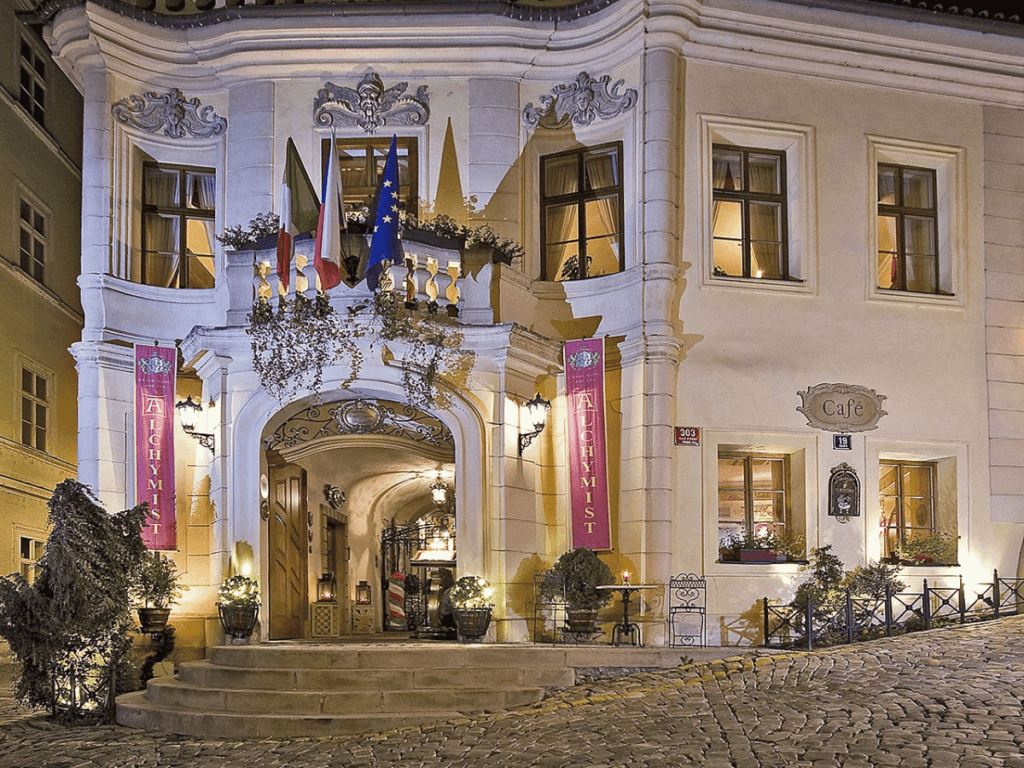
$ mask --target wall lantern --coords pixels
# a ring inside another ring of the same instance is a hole
[[[521,457],[525,449],[543,430],[546,424],[548,413],[551,407],[550,402],[538,393],[524,404],[527,414],[527,423],[533,425],[533,430],[519,433],[518,452]]]
[[[204,447],[208,449],[215,455],[214,442],[214,435],[209,433],[202,433],[195,430],[197,414],[202,411],[202,405],[192,400],[191,394],[185,401],[179,401],[175,406],[183,431],[194,438]]]
[[[438,474],[437,480],[431,484],[430,488],[432,499],[435,505],[440,508],[445,508],[447,504],[448,487]]]
[[[318,602],[336,602],[337,582],[333,573],[328,572],[323,574],[317,582],[317,588]]]
[[[361,579],[356,586],[356,597],[355,602],[359,605],[367,605],[371,604],[371,588],[367,581]]]

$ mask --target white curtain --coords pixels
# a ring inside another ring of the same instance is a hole
[[[751,203],[749,211],[749,234],[752,262],[751,270],[756,274],[759,268],[764,272],[763,277],[772,278],[782,278],[780,259],[781,241],[780,235],[781,221],[781,206],[774,203]],[[776,193],[779,189],[779,164],[766,163],[762,158],[761,162],[748,162],[748,175],[751,193]]]

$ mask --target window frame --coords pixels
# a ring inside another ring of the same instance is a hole
[[[722,492],[722,484],[720,464],[723,459],[743,459],[744,530],[757,535],[756,528],[758,524],[754,518],[755,510],[755,486],[753,480],[753,462],[757,460],[782,461],[782,489],[772,488],[771,493],[783,493],[783,521],[781,525],[785,534],[791,530],[792,513],[790,488],[791,484],[790,453],[769,453],[757,451],[741,451],[720,449],[718,455],[719,466],[718,487],[719,499]],[[720,511],[717,525],[719,538],[723,537],[721,529],[723,523]],[[774,530],[780,526],[774,522],[769,524]]]
[[[31,585],[38,577],[40,569],[39,561],[45,551],[45,535],[42,531],[31,530],[17,525],[14,532],[15,558],[18,563],[18,571]],[[35,557],[26,558],[23,554],[23,546],[25,541],[30,542],[30,548]]]
[[[804,536],[809,550],[816,542],[818,519],[815,511],[818,507],[819,481],[817,475],[818,441],[815,435],[796,433],[757,433],[708,429],[703,435],[701,447],[703,507],[703,556],[705,572],[710,575],[735,576],[768,573],[797,573],[802,566],[801,561],[795,560],[773,563],[743,563],[720,560],[718,528],[718,492],[719,486],[718,463],[720,454],[745,452],[764,455],[789,456],[789,533],[794,538]]]
[[[888,531],[894,528],[896,532],[895,546],[905,545],[909,531],[926,531],[928,535],[936,533],[938,528],[938,514],[936,489],[937,479],[937,466],[935,462],[891,459],[879,458],[879,504],[882,509],[882,498],[886,497],[895,499],[896,525],[886,525],[883,517],[880,525],[882,537],[882,552],[884,557],[892,557],[895,552],[890,550],[888,543]],[[930,524],[926,526],[922,525],[908,525],[905,514],[905,503],[908,498],[925,498],[906,493],[903,489],[904,477],[904,467],[927,470],[929,493],[927,497]],[[885,467],[895,468],[896,484],[896,492],[892,494],[882,494],[881,479],[885,474]]]
[[[397,149],[405,148],[407,153],[408,185],[409,194],[404,198],[399,198],[403,211],[409,216],[416,218],[419,213],[419,137],[415,135],[396,136]],[[368,162],[372,154],[368,154],[366,171],[371,178],[369,186],[359,188],[360,194],[353,194],[351,185],[342,183],[342,196],[346,213],[360,210],[364,205],[369,210],[379,187],[379,179],[377,175],[377,164]],[[341,168],[341,159],[338,153],[341,148],[352,148],[359,145],[372,151],[383,150],[385,158],[390,146],[390,138],[367,136],[334,136],[334,154]],[[331,150],[331,137],[321,139],[321,164],[319,180],[314,180],[318,196],[321,195],[322,182],[326,169],[328,154]],[[374,216],[375,211],[368,211],[370,217]]]
[[[897,291],[930,295],[943,293],[940,283],[940,267],[942,255],[939,245],[937,182],[936,169],[879,162],[876,166],[876,178],[885,169],[891,169],[894,173],[894,197],[901,202],[890,204],[883,204],[880,199],[877,203],[876,216],[880,219],[884,217],[892,217],[895,221],[895,232],[896,238],[894,255],[896,274],[896,285],[887,287],[877,285],[878,291]],[[906,240],[905,225],[907,216],[931,221],[931,233],[935,247],[933,272],[934,290],[930,291],[916,290],[907,287],[907,263],[909,256]],[[904,174],[909,171],[927,174],[931,185],[930,189],[933,207],[929,208],[919,208],[906,205],[902,199]],[[880,260],[882,252],[879,241],[877,250]],[[877,235],[881,237],[880,227]]]
[[[714,246],[716,239],[713,227],[714,218],[712,214],[712,274],[716,277],[737,278],[745,280],[771,280],[787,282],[791,280],[789,271],[788,200],[786,185],[787,175],[785,151],[760,147],[740,146],[734,144],[714,143],[712,147],[712,169],[716,151],[729,151],[741,154],[742,191],[715,188],[713,176],[711,186],[712,212],[717,202],[733,202],[741,204],[741,225],[742,275],[718,274],[719,267],[714,261]],[[752,239],[750,212],[751,204],[766,203],[779,204],[781,211],[779,224],[781,277],[765,278],[752,274]],[[750,192],[749,159],[750,154],[770,155],[779,158],[779,193]]]
[[[867,268],[865,291],[867,300],[963,307],[965,300],[965,282],[967,229],[966,222],[966,149],[958,147],[871,135],[867,137],[869,165],[866,169],[868,185],[868,251],[864,263]],[[931,293],[881,288],[878,284],[879,225],[878,218],[878,172],[879,166],[894,165],[934,171],[937,237],[936,242],[938,273],[937,292]]]
[[[580,146],[539,156],[538,165],[540,236],[540,279],[547,282],[568,283],[620,274],[625,270],[626,234],[625,230],[623,144],[621,140],[592,145]],[[617,199],[616,214],[619,222],[618,243],[618,268],[616,272],[592,277],[586,274],[587,259],[586,248],[586,202],[614,195]],[[577,204],[577,253],[581,273],[579,277],[560,280],[548,274],[547,241],[547,208],[552,205],[573,204]],[[618,171],[618,179],[616,184],[596,190],[585,190],[585,155],[592,153],[614,148]],[[545,165],[547,161],[576,155],[577,161],[577,192],[550,197],[546,195],[547,184]]]
[[[49,232],[52,218],[49,208],[41,203],[37,197],[29,192],[20,182],[16,181],[15,208],[15,220],[19,223],[15,230],[15,249],[19,256],[18,264],[22,271],[41,285],[45,285],[46,268],[50,253]],[[22,210],[24,206],[30,207],[33,217],[42,217],[45,232],[40,235],[32,222],[26,222],[22,216]],[[25,266],[26,256],[22,244],[23,233],[27,233],[33,244],[32,253],[28,254],[29,268]],[[42,260],[37,259],[35,252],[40,245],[42,250]]]
[[[19,444],[23,447],[49,455],[48,447],[49,437],[52,431],[52,414],[54,401],[53,392],[53,376],[21,360],[18,366],[21,384],[16,390],[20,416]],[[26,391],[24,385],[26,374],[32,377],[33,385],[32,390]],[[43,398],[38,395],[38,381],[44,381],[46,394]],[[40,430],[39,419],[40,408],[43,409],[45,423]],[[26,421],[26,403],[28,403],[31,418]],[[28,429],[29,441],[26,443],[26,429]],[[39,447],[41,430],[42,436],[42,447]]]
[[[20,38],[20,44],[18,57],[19,65],[19,80],[17,101],[30,117],[39,125],[45,127],[48,68],[48,57],[28,35],[23,33]],[[41,65],[42,71],[38,71]]]
[[[701,269],[697,275],[702,288],[806,294],[816,294],[818,278],[818,249],[816,224],[815,127],[807,125],[791,124],[712,114],[699,114],[699,177],[696,188],[700,190],[700,209],[701,224],[699,228]],[[789,280],[714,275],[713,230],[713,149],[717,145],[784,152],[786,163],[786,228],[784,235]]]
[[[216,186],[217,172],[215,168],[174,163],[166,163],[153,160],[143,160],[141,167],[140,246],[140,284],[155,287],[177,290],[203,290],[189,287],[189,262],[187,246],[188,230],[187,223],[189,219],[199,219],[216,222],[217,208],[215,199],[213,208],[189,208],[184,201],[187,186],[186,179],[188,173],[212,174]],[[150,282],[147,274],[149,249],[147,239],[146,215],[153,213],[168,216],[173,216],[179,218],[178,245],[178,260],[179,266],[177,285],[167,286]],[[177,206],[163,206],[147,202],[146,170],[150,168],[156,169],[178,171],[182,202]],[[212,276],[215,283],[209,288],[216,287],[216,239],[214,238],[209,256],[213,263]]]

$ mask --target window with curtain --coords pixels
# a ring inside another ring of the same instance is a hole
[[[877,285],[881,289],[922,293],[940,293],[938,239],[938,217],[936,201],[936,172],[932,169],[897,165],[879,164],[877,170],[878,210],[878,262]]]
[[[623,212],[622,162],[622,143],[615,143],[578,149],[542,157],[540,161],[542,279],[556,281],[582,279],[620,272],[623,268],[622,228]]]
[[[379,187],[390,145],[390,137],[384,138],[338,138],[335,145],[341,177],[343,202],[347,211],[355,211],[365,207],[369,208]],[[413,137],[396,137],[396,147],[398,164],[400,200],[406,213],[414,217],[418,215],[418,156],[417,139]],[[313,179],[319,195],[330,144],[329,138],[323,142],[323,160],[319,179]]]
[[[718,535],[720,540],[732,534],[741,536],[748,532],[757,537],[772,533],[781,539],[786,538],[789,525],[789,456],[751,453],[720,452],[718,458]]]
[[[216,175],[213,169],[150,163],[143,165],[142,259],[141,280],[142,284],[173,288],[213,288],[215,279],[214,246]]]
[[[787,250],[786,169],[784,152],[714,144],[712,154],[712,211],[713,271],[714,276],[776,280],[791,280]]]

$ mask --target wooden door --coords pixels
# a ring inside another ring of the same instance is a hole
[[[340,625],[342,634],[347,634],[349,625],[349,608],[350,600],[349,595],[348,564],[347,560],[348,542],[347,523],[336,519],[328,518],[326,522],[326,531],[327,535],[325,557],[328,567],[334,574],[337,581],[337,589],[336,598],[340,607]]]
[[[295,464],[269,467],[271,490],[271,509],[269,523],[270,575],[269,605],[270,611],[269,639],[286,639],[303,637],[303,628],[308,602],[307,548],[306,541],[307,536],[306,479],[305,470]]]

